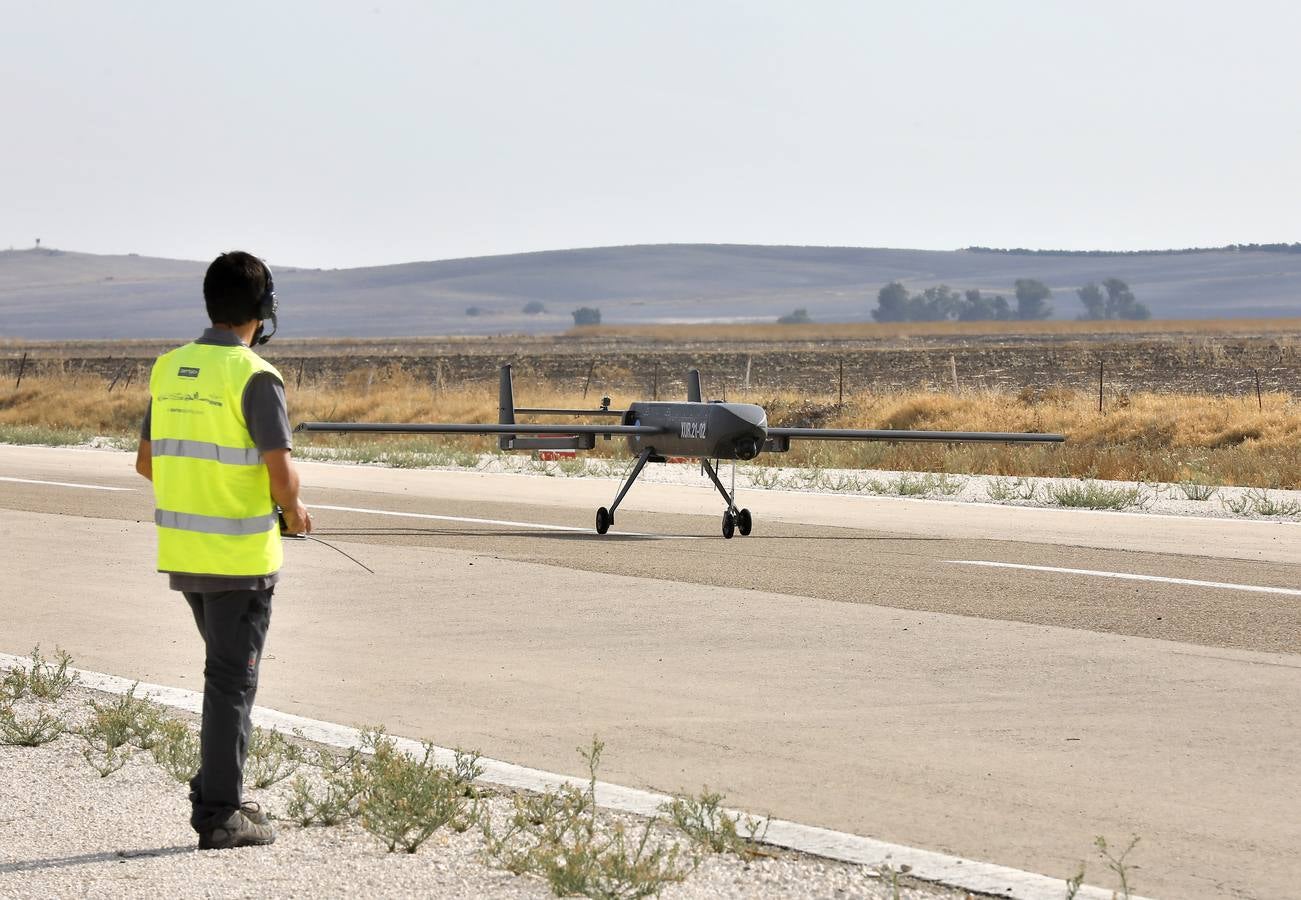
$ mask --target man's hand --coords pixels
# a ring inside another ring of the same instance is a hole
[[[312,521],[309,513],[304,505],[300,502],[293,508],[283,510],[286,527],[286,532],[290,534],[307,534],[312,532]]]
[[[312,529],[310,515],[299,499],[299,478],[290,458],[290,449],[263,451],[262,458],[268,470],[272,497],[281,508],[285,518],[287,532],[293,534],[310,533]]]
[[[139,442],[135,467],[137,472],[148,480],[152,481],[152,462],[151,441],[147,440],[142,440]]]

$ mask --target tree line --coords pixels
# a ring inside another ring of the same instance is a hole
[[[1016,279],[1012,301],[1002,294],[985,294],[980,289],[955,290],[943,284],[912,294],[900,281],[892,281],[881,288],[877,296],[877,308],[871,312],[873,319],[879,322],[988,321],[1032,321],[1052,317],[1051,289],[1038,279]],[[1145,305],[1138,302],[1129,286],[1119,278],[1107,278],[1100,285],[1091,282],[1074,291],[1084,308],[1079,320],[1103,320],[1110,319],[1147,320],[1151,314]]]

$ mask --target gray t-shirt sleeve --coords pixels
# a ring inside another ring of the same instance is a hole
[[[246,385],[242,400],[242,407],[248,430],[256,448],[262,452],[274,450],[292,449],[292,430],[288,419],[286,399],[283,384],[272,373],[262,372],[253,376]]]

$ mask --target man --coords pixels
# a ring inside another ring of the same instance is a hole
[[[282,509],[287,533],[311,532],[311,518],[299,498],[299,478],[291,460],[292,441],[281,375],[249,348],[266,341],[263,326],[269,320],[274,334],[276,304],[271,272],[257,257],[239,251],[222,254],[209,266],[202,286],[211,326],[195,341],[159,357],[150,378],[151,405],[143,424],[135,469],[154,483],[159,571],[169,575],[171,589],[183,592],[205,644],[204,688],[200,769],[191,783],[192,824],[202,850],[273,843],[276,831],[257,804],[242,801],[243,772],[251,733],[250,717],[282,552],[276,504]]]

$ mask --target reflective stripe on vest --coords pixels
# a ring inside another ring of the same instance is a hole
[[[155,524],[162,527],[207,534],[238,536],[264,533],[278,526],[278,517],[276,513],[246,518],[228,518],[155,509]]]
[[[262,461],[260,452],[255,448],[229,447],[214,443],[181,439],[162,438],[151,442],[151,453],[153,457],[172,456],[214,461],[231,465],[257,465]]]

